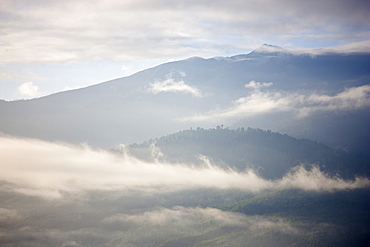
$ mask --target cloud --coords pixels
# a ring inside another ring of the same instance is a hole
[[[370,50],[370,40],[369,39],[365,40],[349,43],[342,45],[340,45],[338,46],[332,48],[342,52],[348,51],[351,52],[369,52]]]
[[[315,112],[332,111],[348,111],[360,109],[370,106],[370,85],[348,88],[341,92],[335,95],[319,94],[315,93],[309,94],[301,94],[294,92],[262,92],[258,89],[271,84],[257,83],[252,81],[245,86],[256,89],[247,96],[238,99],[232,102],[233,106],[227,108],[214,110],[203,114],[177,119],[180,121],[218,121],[221,119],[229,119],[240,118],[276,112],[293,112],[297,118],[301,118],[306,117]]]
[[[36,97],[40,94],[39,87],[33,84],[33,82],[26,82],[28,83],[24,83],[18,87],[18,90],[21,95],[28,97]]]
[[[304,97],[303,102],[303,106],[297,109],[299,113],[298,116],[303,117],[308,115],[312,112],[319,111],[338,111],[355,110],[364,108],[370,106],[370,85],[363,85],[365,86],[354,87],[345,89],[344,91],[333,96],[322,94],[312,94]],[[295,102],[297,102],[297,99],[303,96],[296,96]]]
[[[352,181],[346,181],[338,177],[330,177],[321,172],[317,166],[312,166],[310,170],[305,169],[302,165],[301,167],[296,167],[289,173],[281,179],[278,183],[278,187],[297,188],[308,191],[327,191],[346,190],[353,189],[361,187],[366,184],[366,186],[370,186],[370,181],[366,179],[358,178]]]
[[[255,90],[247,96],[238,99],[232,102],[232,106],[228,108],[222,109],[217,109],[206,113],[188,117],[180,118],[176,120],[183,121],[192,121],[196,122],[205,121],[218,121],[222,119],[231,119],[244,117],[253,116],[260,114],[270,113],[276,111],[288,111],[292,110],[291,103],[292,98],[288,95],[284,95],[280,93],[266,93]]]
[[[204,225],[212,226],[217,225],[240,227],[256,229],[268,228],[287,233],[298,233],[298,229],[296,229],[289,224],[280,219],[273,221],[259,217],[248,216],[242,213],[228,212],[213,208],[185,207],[177,206],[173,208],[161,208],[139,214],[118,214],[107,217],[102,221],[111,223],[116,222],[128,222],[137,224],[142,226],[153,227],[159,227],[170,226],[178,231],[192,231],[186,234],[193,234],[197,233],[200,224],[204,230]],[[195,227],[189,228],[190,224]]]
[[[170,92],[177,93],[190,94],[195,97],[201,97],[203,96],[200,90],[197,88],[186,84],[184,80],[178,80],[178,81],[174,78],[172,78],[172,74],[168,74],[170,75],[167,75],[167,79],[163,81],[159,81],[154,83],[149,84],[149,86],[147,89],[148,92],[155,94],[162,92]],[[185,76],[185,74],[180,72],[180,76]]]
[[[257,82],[253,80],[251,81],[247,84],[246,83],[245,88],[251,88],[255,90],[259,90],[261,88],[265,87],[269,87],[273,85],[273,83],[269,82],[271,83],[267,83],[263,82],[264,83]]]
[[[112,201],[81,201],[71,204],[68,209],[54,202],[38,201],[38,207],[34,212],[28,208],[35,200],[22,200],[18,205],[27,213],[27,218],[18,220],[0,233],[0,242],[1,246],[31,247],[36,246],[60,246],[64,247],[89,246],[159,246],[163,245],[172,246],[179,246],[185,243],[192,246],[205,243],[211,246],[230,245],[235,246],[248,240],[257,243],[262,240],[265,246],[284,246],[288,243],[307,238],[307,234],[314,232],[335,238],[338,234],[333,235],[333,230],[341,229],[340,234],[346,233],[343,227],[336,227],[332,224],[306,220],[302,222],[288,220],[275,216],[251,216],[234,212],[227,212],[213,208],[187,207],[176,206],[171,208],[158,207],[152,208],[137,208],[131,211]],[[110,206],[112,203],[116,207],[112,210]]]
[[[135,225],[139,227],[130,231],[138,232],[134,235],[140,239],[144,239],[151,244],[159,236],[165,235],[165,241],[171,243],[169,240],[175,241],[184,237],[197,236],[202,236],[206,237],[208,244],[213,243],[215,232],[219,238],[217,243],[219,244],[225,241],[230,241],[229,236],[244,238],[255,235],[257,231],[261,234],[267,230],[277,232],[283,234],[290,234],[298,236],[302,232],[301,228],[293,225],[278,217],[273,219],[268,217],[248,216],[244,214],[232,212],[226,212],[215,208],[185,207],[178,206],[171,208],[158,208],[141,213],[131,214],[116,214],[105,218],[103,222],[109,225],[119,224],[122,225]],[[175,246],[176,242],[171,245]],[[221,236],[225,237],[222,240]]]
[[[278,2],[252,0],[247,2],[235,0],[226,1],[220,0],[212,1],[176,1],[160,0],[120,1],[75,1],[67,0],[62,3],[58,1],[6,1],[2,3],[1,47],[3,51],[0,61],[4,63],[22,63],[55,62],[90,60],[114,60],[119,61],[199,55],[218,55],[226,50],[251,49],[249,47],[276,36],[278,41],[285,43],[298,38],[303,39],[322,40],[322,33],[332,36],[329,40],[338,40],[344,43],[368,40],[369,23],[368,19],[369,5],[364,1],[359,1],[333,0],[300,2],[288,1]],[[287,41],[287,35],[294,36]]]
[[[370,49],[370,39],[364,37],[365,40],[355,42],[351,42],[341,45],[337,45],[317,48],[313,47],[306,48],[298,47],[299,48],[290,47],[289,49],[285,49],[277,46],[267,45],[260,46],[254,51],[262,53],[268,53],[281,52],[298,56],[301,55],[306,55],[313,56],[337,53],[338,54],[364,53],[369,53]],[[310,38],[315,39],[335,39],[335,37],[331,37],[327,35],[313,35],[315,36]],[[299,38],[299,36],[284,35],[280,37],[288,40],[293,39]],[[366,36],[370,35],[369,31]]]
[[[122,66],[121,70],[126,73],[131,71],[132,69],[132,67],[127,65],[122,65]]]
[[[253,171],[239,172],[223,169],[211,164],[206,164],[202,167],[194,167],[190,164],[171,164],[164,161],[160,163],[148,163],[129,156],[118,156],[105,151],[92,150],[87,147],[79,147],[56,143],[51,143],[37,140],[0,137],[0,170],[1,168],[0,180],[12,184],[0,189],[48,199],[58,199],[67,194],[79,194],[89,191],[119,191],[123,193],[133,191],[159,193],[199,188],[236,189],[252,192],[257,192],[268,189],[281,188],[298,188],[306,190],[325,191],[360,188],[370,186],[370,181],[365,178],[358,178],[354,180],[345,180],[325,175],[317,168],[310,170],[299,169],[278,180],[271,181],[261,178]]]
[[[294,188],[316,192],[370,188],[370,181],[365,178],[346,180],[324,174],[316,166],[309,169],[298,167],[279,180],[265,180],[252,171],[238,172],[218,168],[203,156],[204,167],[194,167],[190,164],[171,164],[160,158],[156,163],[144,162],[126,154],[116,155],[106,151],[90,149],[87,145],[74,146],[63,143],[54,143],[31,139],[24,139],[0,136],[0,195],[5,199],[0,210],[0,221],[6,231],[0,232],[0,245],[9,246],[85,246],[92,245],[127,246],[151,246],[165,244],[175,246],[184,239],[199,243],[206,241],[212,245],[213,241],[232,241],[236,243],[241,239],[255,239],[255,236],[262,236],[264,242],[271,241],[271,246],[276,246],[277,238],[270,238],[271,233],[283,238],[282,246],[286,246],[285,237],[297,239],[304,238],[310,232],[319,232],[325,235],[332,233],[334,225],[325,222],[326,228],[309,221],[302,224],[298,222],[291,222],[275,216],[253,216],[211,208],[173,206],[167,207],[158,207],[167,203],[178,205],[176,194],[186,199],[190,196],[195,200],[192,193],[164,194],[168,192],[180,192],[187,189],[234,189],[249,193]],[[157,149],[155,157],[161,152]]]

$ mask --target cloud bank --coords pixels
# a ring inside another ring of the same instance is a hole
[[[135,1],[88,1],[52,1],[21,0],[17,1],[2,1],[1,10],[2,24],[0,28],[2,53],[0,61],[4,63],[20,63],[55,62],[90,60],[131,60],[190,55],[204,55],[212,53],[218,55],[223,51],[240,50],[261,44],[272,37],[281,43],[295,42],[300,40],[331,41],[335,43],[355,43],[369,40],[369,6],[366,1],[327,0],[321,1],[297,2],[293,1],[273,2],[266,0],[239,1],[235,0],[195,1],[143,0]]]
[[[133,191],[159,193],[199,188],[236,189],[252,192],[258,192],[262,190],[280,188],[297,188],[305,190],[322,191],[328,191],[359,188],[370,186],[370,181],[365,178],[358,178],[354,180],[345,180],[335,177],[329,177],[316,168],[309,170],[302,168],[297,169],[281,179],[272,181],[261,178],[252,170],[241,173],[231,170],[225,170],[213,165],[206,164],[202,167],[195,168],[190,164],[148,163],[127,155],[119,156],[103,151],[92,150],[87,147],[79,147],[28,139],[19,139],[7,137],[0,137],[0,167],[2,171],[0,175],[0,180],[9,184],[2,185],[1,190],[10,190],[18,193],[50,199],[62,198],[66,194],[76,194],[88,191]]]
[[[255,89],[250,94],[245,97],[240,98],[232,102],[232,106],[228,108],[214,110],[203,114],[182,118],[177,120],[184,121],[218,121],[222,119],[230,119],[247,117],[262,114],[277,112],[290,112],[294,113],[296,117],[301,118],[306,117],[316,112],[323,112],[328,111],[332,112],[341,111],[348,111],[362,109],[370,106],[370,85],[348,88],[341,92],[335,95],[320,94],[316,93],[306,94],[301,94],[294,92],[261,92],[259,88],[270,86],[271,84],[252,81],[244,87]]]

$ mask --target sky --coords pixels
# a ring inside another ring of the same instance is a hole
[[[243,53],[248,53],[266,43],[289,49],[309,49],[325,48],[349,51],[370,51],[370,2],[365,0],[276,1],[268,0],[184,0],[109,0],[105,1],[91,0],[87,1],[77,0],[54,1],[42,0],[0,0],[0,99],[8,100],[27,99],[44,96],[53,93],[88,86],[113,79],[130,75],[141,70],[167,62],[195,56],[207,57],[222,56],[230,56]]]

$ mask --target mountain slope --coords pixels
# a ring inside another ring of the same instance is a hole
[[[251,53],[232,57],[203,59],[197,57],[160,65],[129,76],[81,89],[63,92],[32,100],[9,102],[0,101],[0,131],[10,135],[34,137],[49,140],[58,140],[76,143],[86,142],[93,146],[109,148],[122,142],[127,143],[140,142],[155,136],[161,136],[194,126],[207,128],[222,124],[232,127],[256,127],[278,131],[300,137],[322,141],[334,147],[342,148],[363,157],[369,157],[369,120],[369,102],[368,87],[370,76],[370,54],[355,53],[351,54],[329,53],[314,55],[295,54],[287,50],[281,49],[270,51],[265,46]],[[362,101],[352,102],[345,90],[353,88]],[[308,109],[309,114],[298,118],[296,112]],[[236,112],[244,107],[243,102],[255,108]],[[324,134],[334,129],[341,135]],[[254,85],[244,86],[252,81],[258,82]],[[305,99],[308,103],[296,103],[301,99]],[[270,104],[269,108],[262,108],[265,104]],[[297,105],[291,106],[292,102]]]

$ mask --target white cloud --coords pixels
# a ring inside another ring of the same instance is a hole
[[[279,180],[270,181],[259,177],[254,171],[238,172],[219,168],[211,164],[203,167],[194,167],[190,164],[171,164],[164,161],[153,164],[142,161],[130,156],[117,156],[105,151],[95,151],[85,147],[79,147],[36,140],[0,137],[0,180],[13,184],[0,189],[48,199],[55,199],[62,198],[64,194],[77,194],[92,190],[107,191],[118,191],[122,192],[137,191],[156,193],[162,193],[187,189],[202,188],[231,189],[238,189],[251,192],[258,192],[265,189],[286,188],[298,188],[306,190],[325,191],[360,188],[370,186],[370,181],[365,178],[358,178],[354,180],[345,180],[335,177],[329,177],[316,168],[309,170],[300,168]]]
[[[74,1],[68,0],[62,1],[2,1],[1,47],[3,51],[0,61],[4,63],[14,62],[23,63],[100,59],[127,61],[131,60],[214,54],[218,55],[226,50],[239,50],[255,44],[261,44],[264,40],[278,37],[277,41],[287,42],[287,36],[293,36],[290,40],[294,41],[297,37],[301,39],[322,40],[322,33],[330,35],[330,40],[339,40],[345,43],[369,40],[368,4],[364,1],[349,2],[345,0],[336,1],[332,0],[300,2],[290,1],[277,2],[252,0],[247,2],[235,0],[225,1],[221,0],[209,1],[170,1],[166,0],[152,1],[148,0],[132,1]]]
[[[219,109],[211,111],[207,113],[178,119],[180,121],[218,121],[222,119],[232,119],[236,118],[245,117],[268,113],[275,111],[287,111],[291,110],[291,103],[290,98],[285,97],[280,93],[264,93],[257,90],[245,97],[240,98],[232,102],[233,106],[229,108],[223,109]]]
[[[244,86],[247,88],[251,88],[255,90],[259,90],[261,88],[265,87],[269,87],[273,85],[273,83],[269,82],[271,83],[267,83],[263,82],[264,83],[257,82],[253,80],[251,81],[247,84]]]
[[[39,87],[33,84],[33,82],[26,82],[28,83],[24,83],[18,87],[18,90],[21,95],[28,97],[36,97],[40,94]]]
[[[259,114],[265,114],[275,112],[285,112],[289,111],[295,113],[297,117],[306,117],[314,112],[323,111],[345,111],[361,109],[370,106],[370,85],[348,88],[341,92],[335,95],[320,94],[314,93],[308,95],[291,92],[262,92],[258,90],[265,84],[257,83],[253,81],[246,86],[256,89],[247,96],[234,101],[232,107],[228,108],[211,111],[207,113],[178,119],[181,121],[218,121],[221,119],[242,118]]]
[[[322,172],[321,172],[319,168],[313,165],[309,171],[302,166],[295,168],[288,174],[281,179],[278,183],[278,187],[297,188],[309,191],[326,191],[345,190],[359,188],[363,186],[364,181],[366,181],[365,184],[370,185],[370,181],[366,179],[357,178],[352,181],[345,181],[344,179],[337,177],[329,177]]]
[[[333,47],[333,49],[343,52],[347,51],[352,52],[369,52],[370,50],[370,40],[369,39],[365,40],[349,43],[342,45],[338,45],[340,46]],[[370,34],[370,32],[368,32],[367,34],[367,38]]]
[[[177,80],[173,78],[172,78],[172,74],[168,75],[166,80],[162,81],[158,81],[154,83],[151,83],[147,89],[148,92],[155,94],[162,92],[170,92],[177,93],[190,94],[195,97],[201,97],[203,96],[200,90],[197,88],[193,86],[186,84],[184,80]],[[181,76],[185,76],[186,75],[182,72],[178,72]]]
[[[370,106],[370,85],[363,85],[365,86],[354,87],[346,89],[342,92],[332,96],[323,94],[312,94],[304,97],[303,102],[303,107],[298,108],[300,118],[308,115],[312,112],[319,111],[341,111],[361,109]],[[302,97],[303,96],[297,96],[297,98]]]
[[[281,51],[295,55],[308,55],[313,56],[337,53],[340,54],[362,53],[369,53],[370,51],[370,39],[365,39],[367,40],[356,41],[358,42],[352,42],[342,45],[336,45],[323,48],[301,48],[283,49],[279,48],[274,51]],[[273,52],[275,48],[271,48],[270,52]],[[369,37],[370,35],[370,31],[368,35]],[[264,50],[268,52],[268,49]],[[322,36],[317,37],[318,38]],[[289,37],[292,38],[294,37]]]

